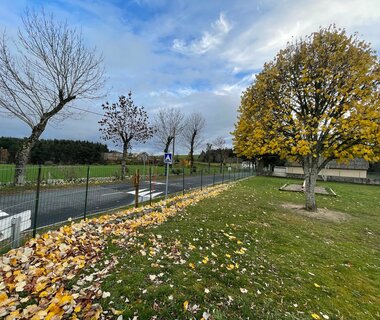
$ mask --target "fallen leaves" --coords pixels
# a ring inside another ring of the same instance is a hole
[[[115,258],[108,266],[96,273],[80,277],[71,290],[66,289],[67,282],[75,278],[82,269],[86,267],[89,263],[94,264],[101,260],[109,237],[113,238],[116,244],[122,244],[125,239],[133,234],[136,229],[165,222],[168,218],[175,215],[187,206],[192,205],[205,198],[217,195],[228,187],[224,186],[216,187],[190,193],[185,196],[178,196],[165,201],[159,202],[152,207],[134,209],[64,226],[57,230],[48,232],[29,241],[22,247],[10,251],[0,258],[0,317],[8,319],[22,318],[27,319],[59,319],[63,317],[98,319],[103,311],[100,305],[93,302],[101,298],[105,299],[110,297],[110,292],[102,292],[97,281],[106,275],[117,262]],[[176,262],[181,264],[186,263],[179,252],[175,251],[170,254]],[[154,257],[157,253],[154,248],[148,248],[148,255]],[[208,264],[209,257],[203,257],[203,263]],[[146,249],[141,249],[141,255],[147,255]],[[84,283],[90,283],[86,288],[80,288]],[[157,276],[151,275],[150,280],[155,281]],[[194,250],[195,246],[190,245],[188,250]],[[120,314],[118,310],[111,311],[116,315]],[[195,264],[189,264],[189,268],[195,268]]]

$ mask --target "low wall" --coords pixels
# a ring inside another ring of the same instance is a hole
[[[360,184],[375,185],[380,185],[380,179],[363,178],[345,177],[333,176],[329,176],[325,177],[325,179],[320,176],[318,176],[318,180],[323,181],[343,182],[350,183]],[[290,178],[303,179],[303,175],[301,174],[292,174],[288,173],[287,172],[286,177]],[[275,174],[271,174],[271,176],[278,176]],[[265,174],[268,175],[270,174]]]

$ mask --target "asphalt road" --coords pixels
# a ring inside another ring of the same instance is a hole
[[[73,187],[58,188],[41,190],[38,203],[37,227],[41,227],[64,221],[70,218],[78,218],[83,217],[85,207],[86,190],[85,186],[71,186]],[[130,182],[125,183],[121,183],[90,185],[88,190],[87,199],[87,206],[86,210],[89,215],[133,204],[134,202],[134,188]],[[183,176],[169,176],[168,194],[182,192],[184,186],[185,193],[191,189],[209,185],[216,183],[226,182],[243,177],[243,174],[236,176],[227,173],[223,175],[219,174],[213,175],[202,175],[186,176],[183,184]],[[36,191],[23,191],[25,192],[12,194],[0,194],[0,210],[10,215],[22,212],[28,210],[32,210],[32,220],[34,219],[36,203]],[[157,181],[152,181],[152,198],[164,196],[166,187],[164,178]],[[140,201],[144,200],[149,202],[150,194],[149,189],[150,185],[148,180],[140,182]]]

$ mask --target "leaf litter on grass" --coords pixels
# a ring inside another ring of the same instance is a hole
[[[218,186],[201,191],[196,191],[183,196],[178,196],[165,201],[159,202],[152,207],[133,209],[118,213],[64,226],[55,231],[51,231],[30,240],[22,247],[10,251],[0,258],[0,317],[8,320],[13,319],[54,319],[71,318],[96,319],[107,316],[108,312],[103,310],[99,301],[110,298],[110,293],[101,289],[101,282],[119,262],[117,257],[111,257],[108,261],[103,261],[108,239],[113,239],[113,244],[124,245],[127,238],[135,236],[138,228],[161,224],[170,217],[175,215],[187,206],[192,205],[205,198],[214,196],[225,190],[228,186]],[[84,268],[97,263],[101,265],[90,274],[82,274],[75,283],[68,289],[68,283],[78,276]],[[112,314],[117,315],[122,313],[112,307]],[[148,255],[156,255],[155,249],[149,249]],[[138,215],[133,219],[129,218]]]

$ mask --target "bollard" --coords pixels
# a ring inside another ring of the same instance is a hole
[[[139,173],[139,169],[137,169],[135,174],[132,179],[133,179],[133,183],[135,188],[135,208],[138,208],[139,204],[139,181],[140,177]]]
[[[19,247],[20,246],[21,232],[21,217],[16,217],[18,218],[12,218],[11,223],[11,248],[14,249]]]

